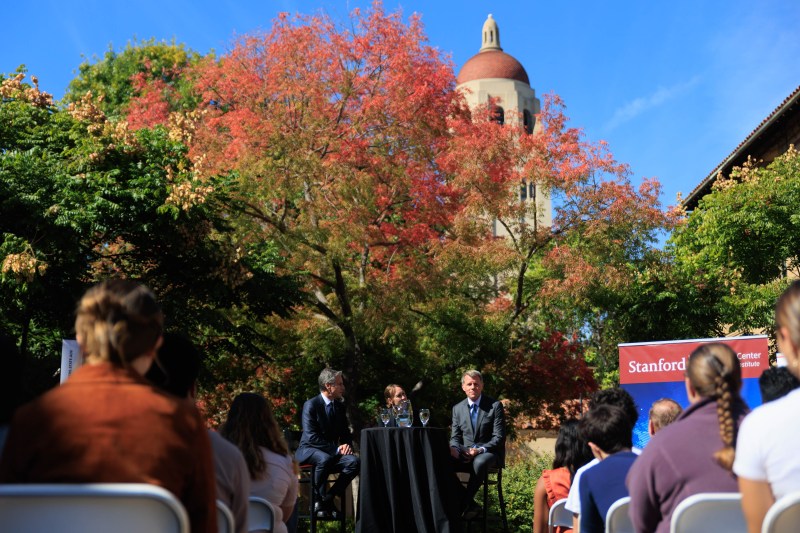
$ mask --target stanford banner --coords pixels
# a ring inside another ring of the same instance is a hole
[[[763,370],[769,367],[767,335],[754,336],[641,343],[619,344],[620,385],[634,397],[639,411],[639,418],[634,429],[634,446],[643,448],[649,439],[648,430],[648,415],[651,404],[661,398],[671,398],[686,408],[688,404],[684,381],[684,374],[688,357],[695,348],[703,344],[714,342],[721,342],[727,344],[737,353],[741,366],[743,378],[742,396],[751,408],[758,406],[761,402],[758,380]]]

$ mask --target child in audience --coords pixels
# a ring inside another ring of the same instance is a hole
[[[159,305],[149,289],[132,281],[116,279],[104,282],[89,290],[80,301],[75,324],[76,336],[86,364],[73,372],[65,383],[16,411],[0,465],[0,483],[146,483],[159,485],[175,494],[185,508],[194,532],[216,532],[215,481],[210,444],[203,419],[193,404],[154,387],[142,377],[152,364],[161,341],[163,318]]]
[[[636,530],[663,533],[670,531],[670,520],[675,507],[686,497],[703,492],[735,492],[739,489],[730,468],[733,462],[736,429],[748,409],[740,395],[742,382],[739,362],[735,352],[724,343],[704,344],[694,350],[688,358],[685,383],[690,405],[675,422],[659,431],[643,450],[639,459],[630,470],[626,482],[631,498],[629,514]]]
[[[605,533],[605,518],[609,508],[619,499],[629,495],[625,485],[625,477],[638,456],[631,451],[633,425],[629,416],[622,408],[611,405],[598,405],[584,415],[579,424],[579,433],[582,439],[587,442],[593,454],[600,462],[584,472],[579,490],[581,506],[579,529],[580,533]]]
[[[555,456],[552,469],[544,470],[536,484],[534,494],[534,516],[533,529],[534,533],[544,533],[548,531],[549,510],[556,501],[567,497],[572,479],[577,469],[584,465],[592,459],[592,453],[587,444],[578,436],[578,420],[572,419],[564,422],[560,427],[555,446]],[[573,528],[565,528],[561,526],[556,528],[556,533],[566,533],[571,532]]]
[[[800,389],[796,389],[783,397],[760,406],[745,418],[740,429],[737,442],[737,452],[733,470],[738,477],[739,488],[742,495],[742,506],[750,533],[760,532],[763,520],[769,508],[776,500],[789,493],[800,490],[800,457],[795,449],[800,437],[800,426],[797,422],[797,414],[800,410]],[[800,281],[794,281],[778,299],[775,315],[778,350],[785,356],[788,370],[796,377],[800,378]]]

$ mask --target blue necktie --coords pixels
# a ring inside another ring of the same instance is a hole
[[[476,427],[478,410],[477,407],[478,407],[476,403],[473,403],[470,408],[470,414],[473,431],[474,431]]]
[[[333,402],[329,402],[326,406],[326,413],[329,420],[332,423],[334,419],[334,406]]]

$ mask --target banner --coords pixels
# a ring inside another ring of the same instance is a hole
[[[70,339],[62,339],[62,351],[61,362],[60,383],[64,383],[74,370],[78,368],[83,363],[83,359],[80,353],[77,341]]]
[[[715,342],[722,342],[731,347],[737,354],[741,366],[743,381],[742,396],[752,409],[762,403],[757,379],[769,365],[767,335],[754,336],[622,344],[618,345],[619,351],[620,385],[634,397],[639,411],[639,418],[634,429],[634,446],[643,448],[649,439],[648,428],[649,409],[653,402],[662,398],[671,398],[686,408],[689,404],[685,389],[684,379],[687,360],[692,351],[700,345]]]

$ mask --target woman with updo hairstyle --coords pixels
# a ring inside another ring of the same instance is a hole
[[[625,483],[631,497],[629,512],[635,530],[663,533],[670,531],[670,520],[675,507],[688,496],[704,492],[738,492],[738,485],[731,469],[735,454],[734,448],[738,426],[749,409],[740,395],[742,383],[741,370],[737,355],[728,345],[721,343],[708,343],[700,346],[691,353],[686,364],[685,386],[690,406],[681,413],[676,421],[660,430],[654,435],[630,469]]]
[[[549,511],[553,504],[560,499],[567,498],[571,484],[577,470],[590,461],[593,457],[591,450],[585,441],[580,438],[578,431],[579,420],[571,419],[562,423],[558,433],[555,445],[555,455],[551,469],[543,470],[541,476],[536,483],[534,491],[534,510],[533,533],[544,533],[548,532]],[[573,530],[559,525],[555,531],[559,533],[566,533]]]
[[[84,364],[75,370],[63,384],[16,411],[0,463],[0,483],[145,483],[158,485],[172,492],[186,508],[193,532],[216,531],[215,480],[210,444],[203,419],[193,404],[156,389],[142,377],[152,364],[161,341],[163,317],[159,304],[150,289],[132,281],[115,279],[103,282],[87,291],[78,305],[75,329]]]
[[[744,420],[738,436],[736,458],[733,469],[737,476],[742,499],[742,507],[750,533],[760,532],[763,520],[770,506],[778,499],[791,492],[800,491],[800,456],[797,452],[797,444],[800,440],[800,426],[797,415],[800,410],[800,389],[796,389],[782,397],[758,407]],[[778,300],[775,313],[777,347],[787,360],[787,367],[794,376],[800,378],[800,281],[794,281],[783,293]]]
[[[274,521],[273,533],[287,533],[286,523],[290,520],[297,499],[298,485],[297,471],[284,438],[274,417],[269,403],[262,395],[254,393],[242,393],[236,397],[232,403],[228,416],[221,430],[221,434],[240,449],[244,457],[250,474],[251,482],[250,495],[265,499],[274,505],[277,514]]]

